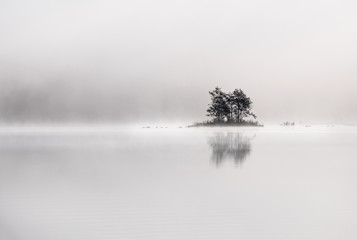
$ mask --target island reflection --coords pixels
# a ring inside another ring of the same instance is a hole
[[[210,145],[212,152],[211,158],[218,168],[225,160],[232,160],[235,162],[236,166],[241,165],[245,158],[250,154],[251,150],[251,143],[250,145],[251,138],[240,133],[217,133],[213,136],[208,137],[208,144]]]

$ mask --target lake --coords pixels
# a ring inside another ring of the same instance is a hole
[[[357,239],[357,128],[345,126],[320,126],[221,128],[152,128],[107,126],[95,127],[0,127],[0,240],[50,240],[163,239],[215,239],[219,240],[234,239],[309,239],[313,240],[340,239]]]

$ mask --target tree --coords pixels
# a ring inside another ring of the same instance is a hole
[[[207,110],[207,116],[209,116],[213,117],[214,122],[224,122],[226,118],[230,115],[230,111],[228,103],[229,96],[225,93],[218,87],[217,86],[214,90],[209,92],[209,93],[211,97],[211,104],[209,104],[209,108]]]
[[[256,115],[253,113],[251,111],[253,105],[251,99],[240,89],[236,89],[231,93],[224,93],[218,86],[214,90],[209,92],[211,99],[211,104],[209,104],[209,108],[207,110],[208,113],[207,116],[213,117],[213,122],[219,122],[217,123],[228,122],[233,122],[240,123],[244,122],[244,118],[251,116],[256,119]]]
[[[233,91],[234,92],[229,94],[229,105],[232,112],[234,121],[237,122],[242,122],[245,117],[252,116],[253,118],[257,118],[255,114],[251,112],[252,104],[253,106],[251,99],[248,97],[246,95],[241,89],[236,89]]]

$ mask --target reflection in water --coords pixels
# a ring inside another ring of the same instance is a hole
[[[218,133],[213,136],[208,137],[208,143],[212,149],[212,153],[211,158],[215,162],[217,166],[222,164],[223,161],[227,159],[232,159],[237,165],[242,164],[243,160],[250,154],[251,150],[250,138],[239,133]]]

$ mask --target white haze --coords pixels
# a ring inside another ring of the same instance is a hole
[[[205,112],[209,100],[208,91],[219,85],[225,92],[241,87],[254,102],[254,111],[262,122],[278,122],[288,120],[317,122],[356,123],[357,56],[357,2],[344,0],[260,1],[90,1],[1,0],[0,8],[0,121],[32,122],[41,121],[112,121],[127,122],[150,121],[197,121],[205,119]]]

